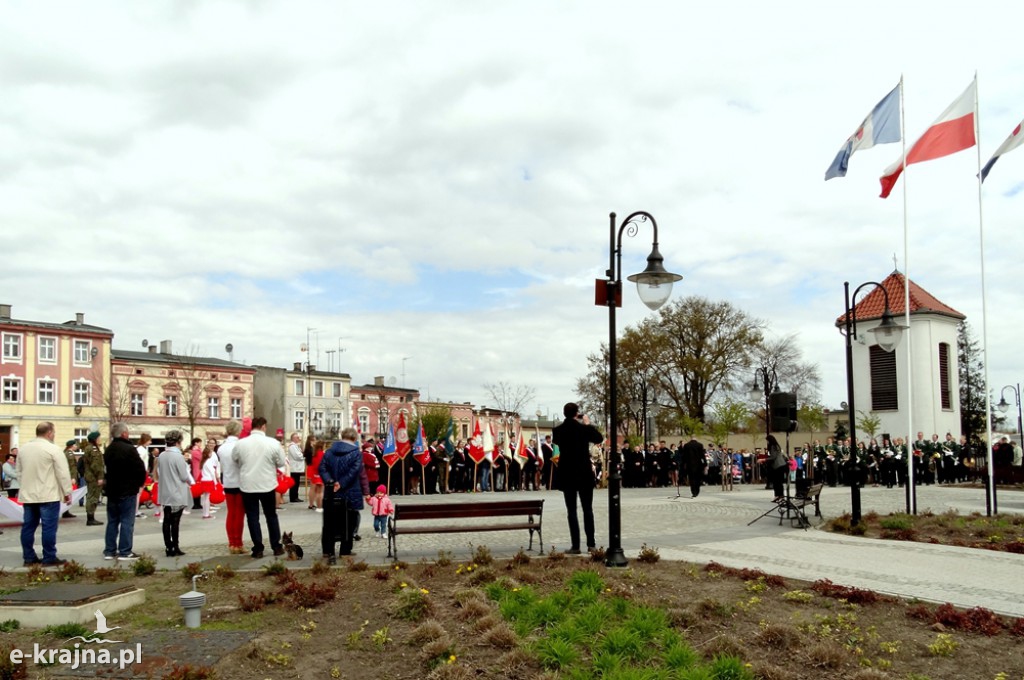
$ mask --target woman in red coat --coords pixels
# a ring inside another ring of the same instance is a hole
[[[324,488],[322,479],[319,474],[319,469],[324,453],[324,442],[318,440],[313,447],[314,451],[311,461],[306,470],[306,476],[312,486],[309,495],[309,509],[315,509],[317,513],[322,511]]]

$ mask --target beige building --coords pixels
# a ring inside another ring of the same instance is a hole
[[[132,438],[148,432],[158,444],[167,430],[178,429],[188,437],[223,439],[225,435],[224,427],[227,420],[253,417],[255,368],[222,359],[173,354],[171,341],[166,340],[144,352],[113,349],[111,361],[111,394],[109,414],[112,421],[123,421],[130,424]]]
[[[338,439],[343,428],[353,425],[349,403],[351,379],[348,373],[321,371],[311,366],[307,372],[303,363],[297,361],[291,369],[266,366],[255,366],[255,413],[268,419],[268,433],[282,428],[288,437],[293,432],[299,432],[304,437],[309,434],[328,440]]]
[[[70,438],[84,440],[91,429],[97,428],[106,431],[108,422],[109,366],[110,348],[113,334],[111,330],[86,324],[80,312],[74,320],[62,323],[13,319],[11,304],[0,304],[0,452],[6,454],[10,449],[34,438],[37,424],[43,421],[53,422],[56,428],[56,442],[61,445]]]

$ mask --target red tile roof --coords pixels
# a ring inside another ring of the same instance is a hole
[[[911,280],[909,284],[910,314],[929,313],[943,315],[962,320],[966,318],[963,314],[943,303]],[[855,316],[858,321],[881,318],[885,308],[885,295],[879,287],[866,287],[861,292],[868,291],[855,306]],[[895,271],[880,283],[888,293],[891,312],[898,317],[905,314],[904,277],[901,272]],[[839,316],[835,323],[836,327],[845,325],[845,314]]]

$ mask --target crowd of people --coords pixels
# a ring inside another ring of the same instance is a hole
[[[602,438],[572,403],[565,406],[570,429],[528,443],[521,452],[503,441],[478,462],[471,457],[469,443],[433,441],[422,456],[409,455],[388,465],[382,440],[362,439],[352,427],[342,431],[340,441],[328,442],[294,433],[287,442],[281,429],[271,438],[264,418],[228,421],[223,442],[193,438],[186,447],[181,431],[165,432],[165,449],[153,448],[148,434],[132,443],[126,424],[114,423],[107,446],[102,446],[100,432],[90,432],[85,442],[68,441],[63,451],[55,445],[53,423],[40,423],[34,439],[5,457],[2,470],[5,492],[25,508],[21,537],[24,564],[62,565],[55,549],[59,518],[74,518],[70,505],[71,491],[85,485],[86,526],[104,526],[96,514],[101,505],[106,507],[104,559],[132,561],[135,519],[145,516],[142,505],[155,505],[168,557],[185,555],[180,543],[181,516],[197,510],[211,520],[222,502],[226,508],[225,526],[229,553],[245,554],[243,529],[247,524],[253,558],[263,557],[266,549],[261,521],[266,524],[269,547],[275,556],[285,554],[277,511],[285,503],[306,503],[309,510],[323,514],[322,551],[327,560],[351,553],[359,534],[361,511],[368,504],[374,517],[374,535],[385,536],[387,518],[393,511],[392,495],[561,489],[565,495],[574,550],[580,549],[580,529],[576,521],[577,498],[583,508],[587,547],[593,547],[592,490],[602,482],[607,450],[599,447]],[[815,480],[831,486],[847,485],[901,487],[912,477],[917,484],[950,484],[975,480],[986,463],[984,449],[977,451],[962,437],[932,435],[928,440],[921,431],[909,446],[902,438],[860,441],[852,448],[849,439],[813,440],[786,452],[769,434],[764,448],[734,450],[711,443],[705,446],[694,437],[671,448],[666,441],[621,449],[622,484],[626,488],[687,486],[695,498],[703,485],[766,484],[780,499],[784,481]],[[1021,447],[1004,436],[992,451],[997,483],[1013,481],[1021,469]],[[34,534],[42,524],[42,558],[34,549]],[[304,483],[306,490],[304,502],[298,493]]]

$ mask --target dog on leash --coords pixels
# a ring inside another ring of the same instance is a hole
[[[288,561],[300,560],[303,559],[303,551],[302,547],[294,543],[292,532],[285,532],[282,536],[282,544],[286,552]]]

